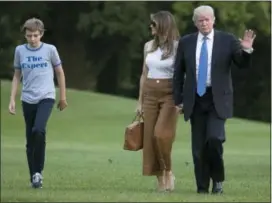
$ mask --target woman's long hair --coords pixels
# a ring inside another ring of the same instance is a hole
[[[179,33],[174,16],[169,12],[167,11],[160,11],[154,14],[151,14],[151,21],[153,21],[156,25],[157,34],[154,37],[153,43],[149,52],[153,52],[154,51],[159,47],[161,47],[163,51],[162,60],[167,58],[173,54],[174,50],[174,41],[179,39]]]

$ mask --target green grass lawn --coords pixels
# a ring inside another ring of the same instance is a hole
[[[44,174],[44,189],[36,190],[30,188],[25,151],[25,132],[19,95],[17,105],[17,116],[11,116],[8,112],[8,104],[10,88],[10,83],[1,81],[1,201],[5,202],[12,201],[36,202],[47,201],[71,201],[75,202],[106,201],[149,202],[153,201],[164,202],[180,201],[185,202],[191,201],[208,202],[270,202],[270,126],[266,124],[237,119],[231,119],[226,123],[227,140],[224,146],[225,155],[226,179],[224,186],[224,195],[218,196],[196,194],[190,144],[190,123],[185,123],[182,116],[179,120],[177,136],[173,149],[173,168],[176,178],[176,190],[170,194],[156,193],[156,181],[154,177],[142,177],[141,152],[130,152],[122,150],[125,125],[126,127],[134,117],[135,101],[127,99],[105,95],[69,90],[67,94],[69,106],[64,112],[59,112],[55,108],[48,125],[46,163]]]

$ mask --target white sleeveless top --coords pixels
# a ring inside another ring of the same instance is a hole
[[[163,60],[161,60],[161,57],[163,53],[161,49],[161,48],[158,47],[154,52],[149,52],[146,56],[145,62],[148,70],[147,78],[154,79],[169,79],[173,78],[174,69],[174,65],[176,53],[176,50],[178,42],[176,40],[174,46],[174,51],[172,55],[167,58]],[[147,42],[146,49],[146,50],[150,50],[152,46],[153,41],[149,41],[151,42]]]

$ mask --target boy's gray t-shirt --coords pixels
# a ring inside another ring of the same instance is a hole
[[[15,50],[14,63],[14,68],[21,70],[22,76],[22,82],[23,84],[22,89],[21,100],[28,103],[32,104],[36,104],[40,101],[48,98],[55,99],[54,71],[54,68],[58,68],[61,63],[61,61],[57,50],[55,46],[50,44],[42,43],[40,47],[35,49],[29,47],[25,44],[17,46]]]

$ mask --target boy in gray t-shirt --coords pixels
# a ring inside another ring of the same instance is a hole
[[[42,172],[44,167],[45,155],[45,144],[46,126],[55,102],[54,71],[56,74],[60,90],[60,99],[57,107],[61,110],[67,107],[66,97],[65,78],[58,52],[55,46],[41,42],[41,38],[44,32],[44,26],[42,21],[35,18],[33,18],[26,21],[23,27],[23,30],[28,43],[15,47],[14,66],[15,70],[13,80],[9,108],[10,113],[14,115],[15,113],[15,101],[17,90],[22,76],[22,92],[21,96],[23,111],[26,127],[26,150],[30,176],[30,180],[33,188],[42,188]]]

